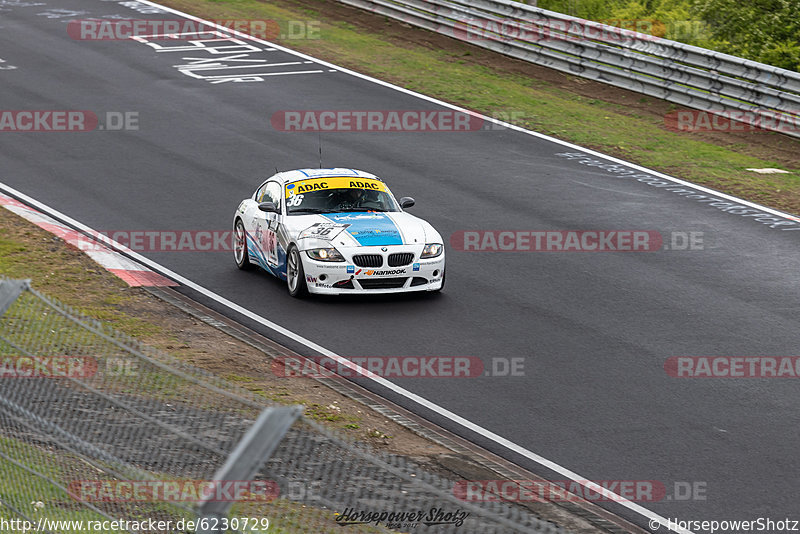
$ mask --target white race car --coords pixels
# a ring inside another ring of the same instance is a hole
[[[403,211],[415,204],[412,198],[403,196],[398,203],[385,183],[374,175],[353,169],[335,168],[331,169],[302,169],[277,173],[262,183],[251,197],[242,201],[237,209],[233,220],[235,237],[234,254],[237,266],[243,270],[258,265],[280,279],[286,279],[290,295],[300,297],[308,293],[329,294],[367,294],[442,290],[445,279],[445,256],[442,237],[429,223]]]

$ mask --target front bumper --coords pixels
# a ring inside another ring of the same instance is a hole
[[[313,260],[303,251],[301,255],[309,293],[334,295],[345,294],[381,294],[423,291],[435,291],[442,288],[445,265],[445,252],[433,259],[420,259],[423,246],[396,245],[385,247],[351,247],[338,249],[345,258],[346,262],[324,262]],[[357,264],[353,256],[376,255],[381,257],[380,266],[364,267]],[[405,265],[390,266],[388,261],[390,254],[405,253],[413,254],[413,259]]]

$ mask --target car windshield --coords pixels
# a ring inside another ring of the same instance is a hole
[[[390,212],[399,211],[398,204],[383,183],[377,180],[352,179],[348,178],[334,178],[332,179],[316,179],[292,183],[286,186],[286,204],[288,214],[301,214],[351,212]]]

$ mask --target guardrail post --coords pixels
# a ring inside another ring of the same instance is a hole
[[[21,294],[25,290],[29,289],[30,285],[30,279],[20,280],[0,279],[0,317],[4,314]]]
[[[302,413],[303,407],[298,405],[286,407],[273,407],[265,409],[243,437],[223,465],[213,477],[213,481],[237,481],[250,480],[271,456],[291,426]],[[198,523],[197,534],[224,534],[222,523],[233,503],[208,500],[200,502],[198,509]]]

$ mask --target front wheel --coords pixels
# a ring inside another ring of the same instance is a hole
[[[246,233],[242,220],[237,218],[234,228],[234,258],[238,268],[244,270],[250,270],[253,266],[249,260],[247,241]]]
[[[308,293],[303,266],[299,250],[295,245],[291,245],[287,253],[287,286],[291,296],[297,298],[301,298],[307,295]]]

